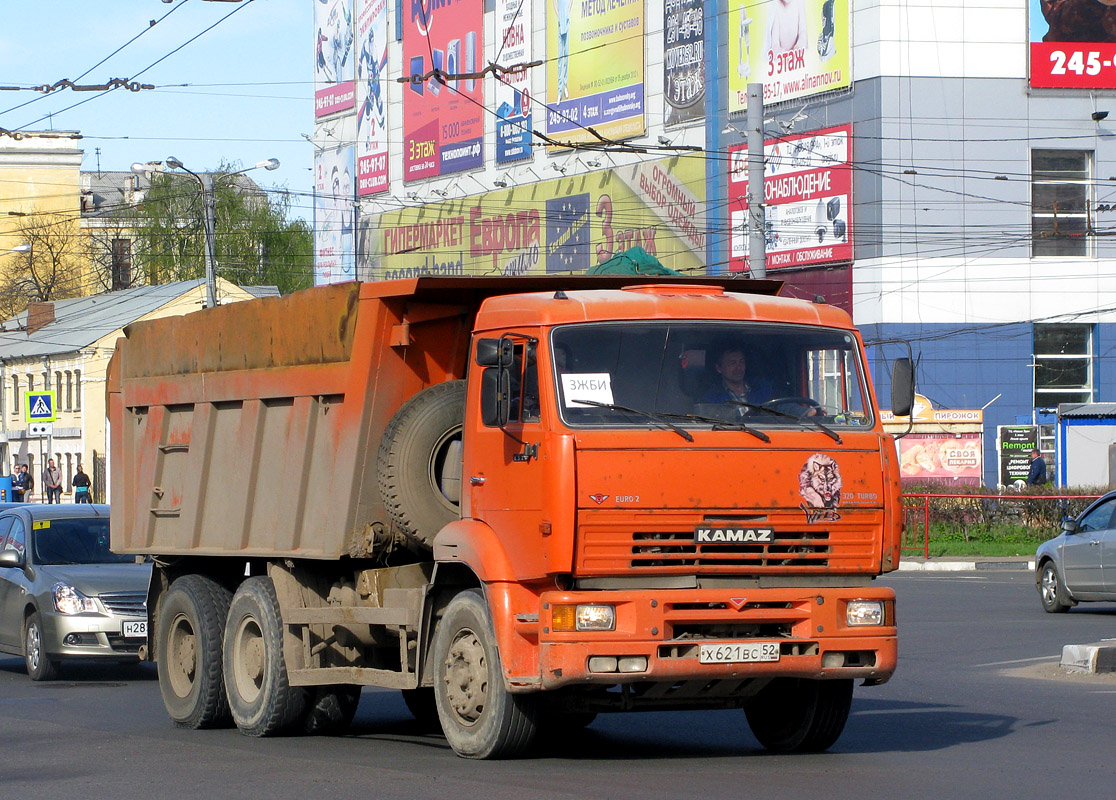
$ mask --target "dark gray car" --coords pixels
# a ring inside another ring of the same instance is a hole
[[[1036,553],[1036,582],[1043,607],[1049,613],[1060,613],[1083,601],[1116,601],[1116,492],[1110,492],[1097,500],[1075,518],[1068,518],[1063,522],[1061,535],[1040,545]]]
[[[146,599],[151,565],[137,562],[134,556],[116,555],[109,550],[109,506],[105,505],[44,505],[20,504],[0,512],[0,651],[24,656],[28,673],[35,681],[52,679],[63,659],[110,659],[116,661],[137,661],[140,647],[147,642]]]

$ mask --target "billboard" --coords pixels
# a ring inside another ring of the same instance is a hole
[[[319,118],[354,108],[355,103],[353,46],[354,32],[351,5],[352,0],[317,0],[314,5],[315,49],[316,53],[314,75],[315,89],[315,117]]]
[[[318,151],[315,155],[314,168],[315,203],[314,208],[314,246],[315,250],[314,283],[318,285],[356,280],[354,243],[355,197],[353,176],[355,171],[354,146],[348,145]]]
[[[357,174],[357,196],[364,196],[387,191],[389,187],[387,159],[388,147],[386,110],[387,106],[387,0],[357,0],[357,49],[356,66],[357,124],[356,146]]]
[[[704,119],[705,80],[704,57],[704,0],[664,0],[664,94],[666,105],[664,126],[669,127]]]
[[[474,78],[455,80],[431,75],[434,70],[449,75],[478,72],[484,67],[483,0],[413,0],[402,5],[406,13],[403,26],[403,68],[406,75],[432,77],[406,84],[404,91],[404,181],[409,182],[481,167],[484,163],[483,146],[485,109],[483,98],[483,80]]]
[[[499,165],[532,157],[532,113],[529,69],[521,68],[507,73],[495,72],[496,142],[496,161]],[[497,53],[494,62],[503,68],[531,62],[531,3],[527,0],[498,0],[494,20]]]
[[[1031,463],[1030,452],[1038,446],[1038,428],[1032,424],[1021,426],[997,426],[997,432],[999,455],[999,485],[1010,486],[1020,480],[1025,481],[1029,475]]]
[[[511,275],[580,272],[638,245],[675,270],[702,271],[706,232],[703,215],[705,203],[704,164],[700,157],[673,157],[565,178],[560,178],[419,207],[385,212],[371,226],[368,260],[371,275],[377,279],[409,278],[424,275]]]
[[[981,486],[982,468],[982,437],[980,433],[911,433],[898,441],[901,479],[908,483],[925,483],[930,484],[951,483],[957,485]]]
[[[1029,16],[1030,66],[1030,86],[1037,88],[1116,89],[1116,7],[1105,0],[1062,0],[1058,2],[1030,0]]]
[[[764,83],[764,104],[772,104],[851,86],[851,21],[848,0],[728,0],[729,66],[729,113],[738,112],[747,107],[747,85],[752,82]]]
[[[765,141],[765,167],[764,174],[766,262],[768,270],[851,261],[853,256],[851,202],[852,172],[850,162],[851,126],[845,125],[804,134],[781,137]],[[728,174],[728,198],[731,232],[730,272],[746,272],[749,249],[747,187],[747,145],[730,147],[730,168]]]
[[[563,142],[600,141],[585,128],[592,127],[604,138],[618,139],[640,135],[645,132],[644,111],[644,1],[640,0],[552,0],[546,3],[547,68],[547,134]]]

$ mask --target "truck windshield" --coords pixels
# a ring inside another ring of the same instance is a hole
[[[845,429],[870,427],[874,421],[856,339],[849,331],[782,324],[707,322],[639,322],[570,325],[556,328],[551,333],[551,351],[561,417],[569,426],[648,427],[647,414],[661,415],[675,425],[721,429],[784,427]]]

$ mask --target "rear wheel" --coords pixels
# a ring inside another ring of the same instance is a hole
[[[1066,613],[1072,604],[1060,579],[1054,562],[1048,560],[1041,567],[1038,584],[1040,599],[1044,610],[1049,613]]]
[[[224,638],[224,678],[231,714],[238,728],[246,735],[260,737],[273,735],[291,729],[305,714],[306,690],[289,685],[282,645],[282,627],[278,601],[270,577],[251,577],[239,585],[230,605]]]
[[[38,612],[34,612],[25,620],[23,640],[26,671],[33,681],[46,681],[53,680],[58,674],[60,662],[49,658],[45,650],[45,640],[40,616]]]
[[[227,589],[208,578],[198,575],[186,575],[174,581],[166,592],[160,605],[156,635],[156,649],[160,690],[168,713],[176,725],[195,729],[225,726],[229,720],[229,709],[222,676],[222,642],[231,595]]]
[[[319,686],[309,692],[301,725],[302,730],[309,735],[330,735],[340,733],[347,729],[355,716],[360,699],[361,687],[350,685]]]
[[[514,694],[507,691],[487,605],[478,591],[470,590],[458,595],[451,601],[437,627],[434,639],[434,654],[436,674],[435,695],[438,714],[446,739],[457,754],[466,758],[489,759],[515,757],[530,745],[536,733],[536,698],[530,695]]]
[[[764,747],[775,752],[816,752],[828,749],[837,741],[847,721],[853,692],[853,681],[849,679],[823,681],[787,678],[773,679],[744,710],[752,732]]]

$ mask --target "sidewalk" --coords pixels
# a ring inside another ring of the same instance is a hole
[[[1007,557],[949,557],[927,558],[920,556],[909,556],[903,555],[900,559],[898,571],[953,572],[982,571],[990,570],[1035,571],[1035,562],[1033,556]]]

